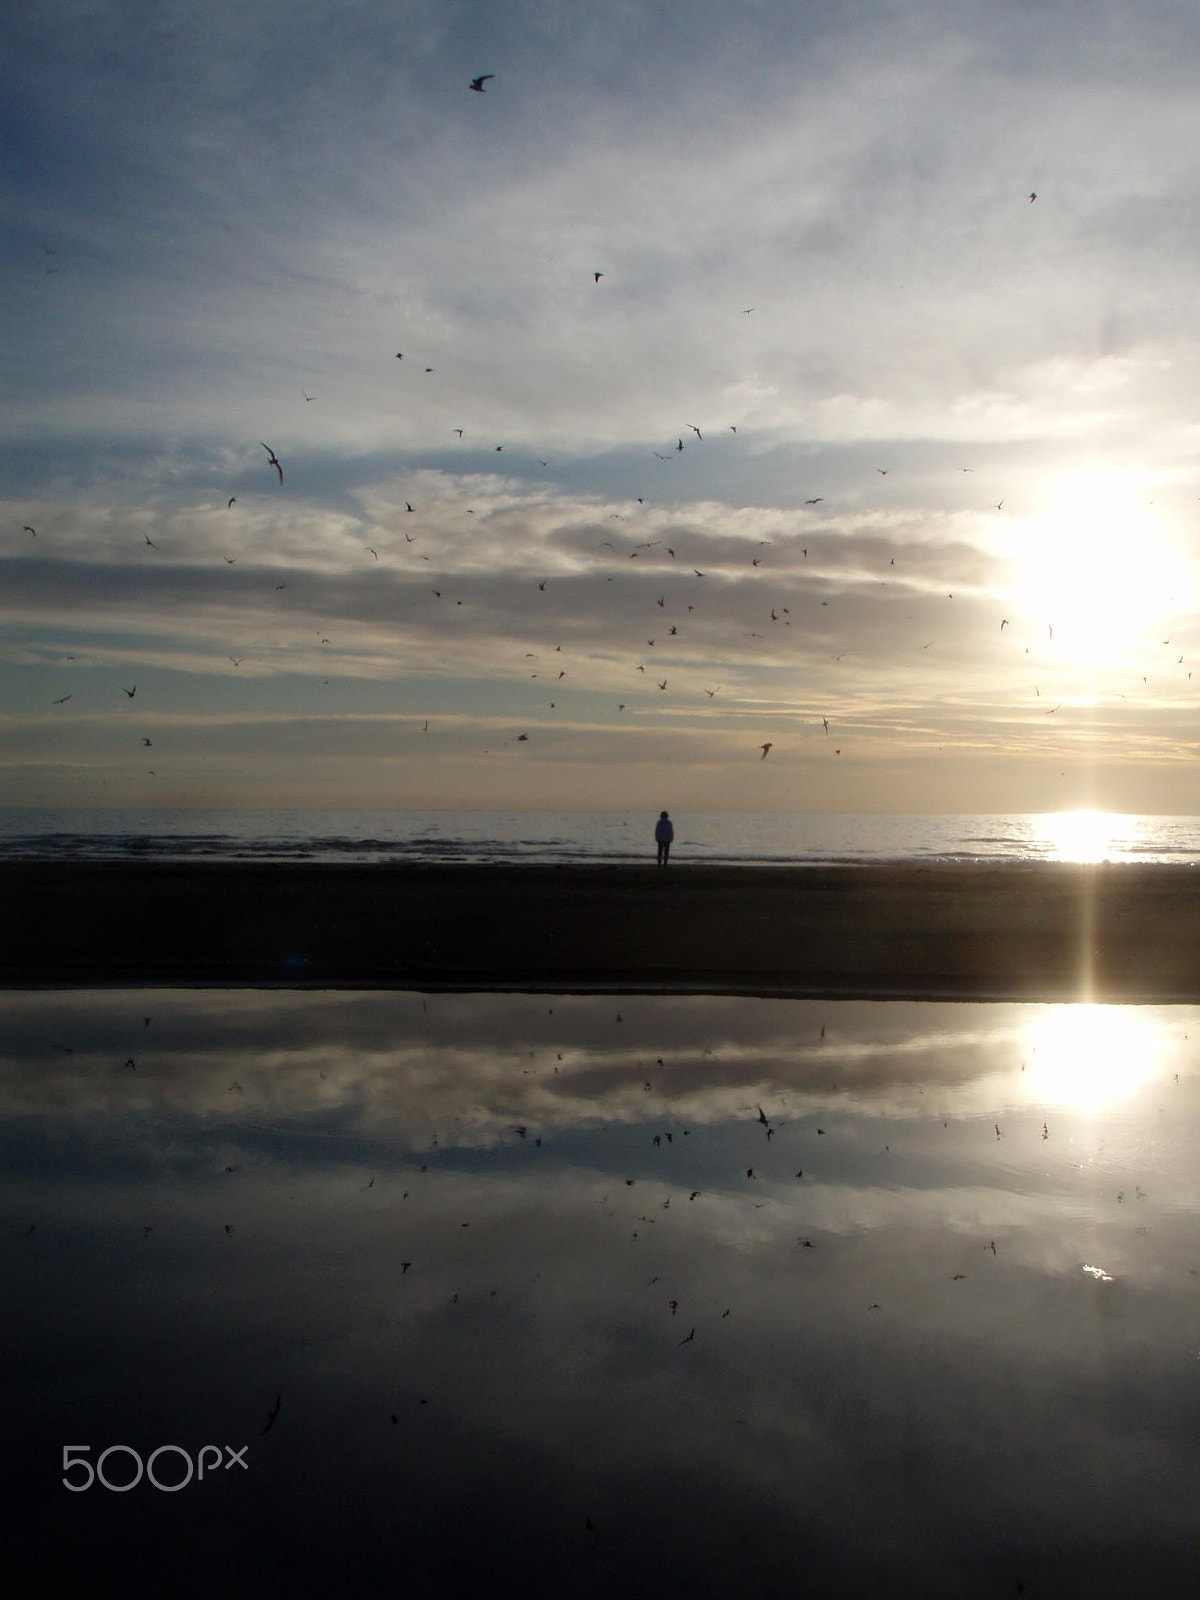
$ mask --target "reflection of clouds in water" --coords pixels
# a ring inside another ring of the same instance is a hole
[[[830,1103],[900,1121],[940,1114],[958,1119],[1062,1100],[1042,1069],[1052,1041],[1081,1008],[627,996],[280,993],[239,992],[163,991],[143,995],[87,994],[10,997],[5,1085],[8,1106],[33,1111],[70,1099],[76,1109],[117,1114],[182,1111],[241,1124],[282,1125],[299,1116],[313,1134],[323,1125],[422,1148],[432,1137],[458,1144],[502,1143],[516,1122],[542,1133],[603,1123],[637,1125],[652,1105],[694,1124],[735,1121],[763,1102],[775,1121],[793,1122]],[[1085,1045],[1137,1036],[1144,1070],[1153,1039],[1164,1071],[1186,1065],[1186,1017],[1160,1008],[1109,1009],[1113,1026],[1098,1025]],[[1073,1054],[1081,1081],[1094,1074],[1095,1061],[1080,1047]]]
[[[1178,1422],[1178,1371],[1194,1354],[1194,1077],[1185,1071],[1185,1012],[1139,1010],[1168,1050],[1152,1088],[1105,1120],[1038,1106],[1012,1059],[1039,1007],[941,1007],[608,997],[347,995],[15,995],[4,1079],[10,1159],[3,1263],[24,1318],[10,1371],[46,1374],[19,1398],[22,1434],[132,1438],[250,1437],[257,1473],[215,1547],[238,1560],[270,1530],[281,1564],[327,1561],[328,1519],[307,1515],[318,1489],[366,1512],[338,1530],[341,1564],[393,1560],[398,1539],[415,1573],[540,1556],[532,1592],[632,1591],[668,1557],[694,1593],[738,1593],[751,1539],[760,1593],[804,1573],[840,1587],[918,1580],[921,1593],[983,1592],[1069,1547],[1093,1594],[1116,1593],[1097,1553],[1116,1537],[1156,1541],[1159,1568],[1190,1558],[1189,1510],[1199,1486],[1196,1447]],[[258,1430],[277,1392],[284,1405],[268,1440]],[[1126,1166],[1155,1146],[1154,1180]],[[585,1514],[608,1543],[580,1549]],[[1081,1267],[1099,1261],[1114,1282],[1095,1281]],[[1157,1107],[1171,1085],[1169,1130]]]

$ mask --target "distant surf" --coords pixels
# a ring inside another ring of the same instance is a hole
[[[282,810],[206,811],[90,809],[62,810],[0,807],[0,859],[213,861],[438,862],[630,862],[654,858],[653,827],[657,812],[349,811]],[[1034,814],[892,815],[893,814],[678,812],[672,861],[738,865],[936,862],[1112,861],[1193,866],[1200,862],[1200,818],[1082,812]]]

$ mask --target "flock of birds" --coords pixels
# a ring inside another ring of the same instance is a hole
[[[777,664],[780,658],[771,641],[796,624],[808,647],[828,645],[830,661],[839,663],[858,654],[857,637],[837,631],[838,596],[814,546],[821,522],[812,523],[815,533],[788,534],[786,558],[772,573],[772,540],[761,540],[745,554],[746,570],[737,572],[727,553],[715,558],[717,565],[693,565],[680,541],[688,535],[660,529],[662,537],[628,540],[601,539],[590,558],[590,570],[616,586],[610,608],[634,653],[628,663],[629,689],[614,696],[616,717],[647,707],[649,701],[634,700],[635,692],[649,691],[649,700],[676,707],[681,686],[685,695],[697,694],[696,673],[707,668],[723,681],[702,691],[711,704],[724,690],[722,705],[738,706],[736,694],[725,687],[739,676],[739,661],[748,657]],[[525,713],[543,719],[568,704],[560,698],[578,689],[603,692],[613,685],[617,649],[608,652],[602,667],[584,647],[578,660],[546,634],[564,619],[552,611],[556,577],[531,579],[531,597],[546,596],[547,606],[531,613],[530,622],[537,632],[523,658],[529,681],[539,683],[538,697]],[[421,561],[431,564],[428,584],[429,606],[479,620],[477,590],[455,595],[453,562],[447,568],[449,576],[438,575],[434,564],[440,555],[436,531],[429,550],[419,548],[428,538],[419,506],[405,499],[402,523],[404,566],[398,566],[380,538],[363,546],[364,558],[412,586]],[[770,585],[769,601],[747,610],[733,651],[719,643],[733,634],[722,607],[709,604],[714,579],[728,601],[735,585],[750,577]],[[649,452],[661,463],[679,462],[690,443],[705,448],[705,425],[688,421],[668,448]],[[631,637],[639,612],[637,595],[649,586],[628,583],[634,572],[655,574],[653,623],[642,628],[643,645]],[[875,581],[885,586],[898,578],[897,593],[930,599],[931,583],[924,577],[905,578],[893,555]],[[820,728],[827,739],[831,735],[830,713],[819,706],[799,705],[788,713],[789,732]],[[327,626],[316,629],[320,652],[336,663],[340,650],[355,651],[356,640]],[[538,736],[512,727],[511,714],[495,743],[483,745],[484,755],[496,749],[528,747]],[[278,490],[285,490],[285,466],[273,444],[258,440]],[[802,499],[800,517],[820,519],[831,513],[825,495],[813,494]],[[762,763],[781,746],[778,734],[748,745]],[[861,716],[851,697],[835,715],[848,733]],[[470,80],[468,89],[482,95],[496,74],[483,72]],[[248,651],[234,649],[225,658],[237,670],[248,658]],[[834,757],[842,756],[845,734],[825,746]],[[795,586],[796,551],[804,564],[805,583]],[[646,511],[647,495],[637,495],[630,516]],[[1064,699],[1057,696],[1055,705],[1042,709],[1047,717],[1063,711]],[[74,690],[52,700],[56,708],[75,701]],[[521,668],[514,657],[502,671],[514,679]],[[1003,515],[1007,498],[1002,495],[990,505],[995,514]],[[1054,623],[1046,622],[1046,647],[1054,645]],[[609,274],[593,268],[593,285],[598,287]],[[239,498],[231,492],[225,502],[226,512],[233,512]],[[726,437],[738,437],[738,423],[725,423]],[[320,398],[301,386],[305,406]],[[928,652],[938,641],[931,638],[913,647]],[[451,434],[465,445],[465,428],[455,426]],[[892,466],[877,465],[874,472],[886,480]],[[143,532],[144,546],[157,552],[156,541]],[[142,733],[140,749],[153,748],[151,737]],[[229,567],[237,565],[238,555],[226,554],[222,558]],[[503,442],[486,445],[493,454],[503,454]],[[1007,616],[998,622],[1001,636],[1011,627]],[[279,596],[289,587],[287,580],[273,584]],[[613,510],[608,518],[623,522],[626,512]],[[23,532],[37,539],[37,529],[27,522]],[[756,306],[741,307],[740,316],[753,316]],[[552,676],[546,672],[546,656],[553,658]],[[1041,700],[1041,686],[1033,685],[1033,699]],[[429,733],[429,718],[423,719],[419,732]],[[405,351],[395,350],[395,361],[405,362]],[[552,684],[551,697],[540,697],[548,682]],[[464,508],[463,518],[474,517],[475,507]],[[974,468],[959,465],[954,471],[969,474]],[[158,767],[145,770],[148,777],[157,778]],[[424,374],[434,374],[435,367],[422,364]],[[549,461],[536,457],[539,467],[549,468]],[[1031,204],[1039,198],[1035,190],[1027,197]],[[695,439],[685,442],[682,432],[690,432]],[[328,688],[333,677],[320,680]],[[431,630],[445,625],[429,622]]]
[[[655,656],[668,670],[657,672],[649,671],[649,658],[632,664],[631,674],[648,686],[651,681],[659,693],[666,693],[672,682],[671,661],[661,648],[665,644],[671,649],[676,640],[681,647],[687,637],[688,626],[703,621],[703,608],[698,600],[681,601],[677,598],[670,614],[659,619],[668,627],[645,635],[645,649],[655,651]],[[675,545],[663,538],[638,541],[625,554],[625,561],[657,562],[671,572],[680,565],[688,582],[700,586],[710,576],[709,569],[678,563]],[[661,462],[679,460],[686,447],[682,431],[690,431],[699,445],[705,440],[701,424],[687,422],[668,451],[653,450],[652,454]],[[793,624],[793,604],[786,603],[779,593],[764,613],[764,619],[771,627],[788,628]],[[260,439],[261,448],[266,452],[266,467],[275,474],[278,488],[282,490],[286,484],[284,466],[274,446]],[[451,595],[447,579],[430,582],[429,591],[435,603],[447,600],[457,607],[463,606],[463,599]],[[482,95],[495,73],[481,73],[471,79],[467,88]],[[826,503],[824,495],[812,495],[803,500],[804,512],[817,513]],[[759,541],[758,553],[750,556],[750,568],[756,572],[763,567],[765,549],[771,541]],[[764,761],[779,742],[774,738],[757,744],[760,761]],[[527,745],[531,739],[527,731],[503,740],[501,745]],[[765,642],[768,633],[752,628],[742,632],[742,637],[755,642]],[[382,559],[379,543],[364,546],[364,551],[378,564]],[[419,543],[422,535],[403,529],[406,548]],[[605,539],[600,548],[620,560],[617,544]],[[334,641],[324,629],[319,629],[320,643],[336,652]],[[666,611],[668,603],[665,588],[655,601],[658,611]],[[568,666],[562,666],[556,671],[554,682],[557,686],[568,677]],[[315,403],[319,397],[301,387],[305,405]],[[236,667],[240,667],[247,657],[244,653],[226,657]],[[65,705],[75,698],[72,692],[53,700],[55,706]],[[829,716],[822,713],[818,718],[826,736],[830,733]],[[615,702],[618,715],[630,708],[631,700],[626,699]],[[595,286],[608,274],[595,268],[591,275]],[[236,494],[229,494],[225,509],[230,512],[238,503]],[[154,551],[159,547],[149,534],[143,534],[145,545]],[[411,501],[405,501],[405,516],[418,514]],[[537,581],[537,593],[547,593],[548,579]],[[741,307],[740,316],[754,315],[756,306]],[[878,465],[874,470],[882,477],[887,477],[890,468]],[[417,558],[428,562],[433,559],[426,551],[416,551]],[[803,560],[808,561],[809,544],[799,545]],[[464,440],[464,429],[460,427],[451,430],[460,442]],[[737,423],[725,424],[730,435],[738,435]],[[23,531],[37,538],[37,529],[26,523]],[[704,691],[712,701],[723,686]],[[236,565],[238,557],[227,555],[222,559],[230,566]],[[693,667],[695,658],[679,657],[679,662]],[[1005,501],[1003,496],[995,504],[995,510],[1002,513]],[[548,710],[559,710],[559,701],[548,700]],[[503,453],[504,445],[499,443],[490,446],[494,453]],[[142,735],[142,749],[151,747],[151,739]],[[646,496],[638,496],[635,501],[640,508],[646,505]],[[830,747],[835,755],[842,755],[841,743]],[[528,651],[525,660],[537,659],[537,651]],[[530,679],[540,679],[540,669],[530,672]],[[397,350],[394,359],[404,361],[405,353]],[[623,513],[612,512],[609,517],[621,521]],[[274,585],[277,592],[289,586],[285,582]],[[422,370],[430,375],[436,370],[427,364]],[[920,648],[929,650],[935,641],[931,640]],[[829,606],[829,599],[820,599],[819,606]],[[1009,625],[1006,618],[1000,625],[1002,632]],[[550,462],[539,459],[539,466],[548,467]],[[1037,199],[1036,191],[1028,196],[1031,203]],[[474,508],[467,508],[465,515],[474,516]],[[607,573],[607,581],[615,582],[613,573]],[[562,644],[557,644],[554,652],[562,653]],[[425,720],[422,731],[428,731],[429,723]],[[972,468],[962,467],[958,471],[971,472]],[[833,659],[844,660],[844,652]],[[151,770],[148,776],[157,776],[157,771]],[[894,556],[888,566],[895,567]],[[730,675],[736,670],[730,663]],[[323,679],[327,687],[331,680]]]

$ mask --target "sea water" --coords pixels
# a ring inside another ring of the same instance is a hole
[[[227,811],[0,808],[0,859],[300,860],[334,862],[617,862],[653,859],[655,812],[236,810]],[[902,815],[823,813],[740,813],[678,812],[672,860],[726,864],[1089,861],[1195,864],[1200,861],[1200,817],[1101,813]]]

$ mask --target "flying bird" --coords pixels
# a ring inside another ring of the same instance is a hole
[[[605,274],[598,271],[593,271],[594,283],[598,283]]]
[[[227,503],[227,509],[231,508],[236,502],[236,496],[231,496]]]
[[[260,441],[260,443],[267,452],[269,457],[269,466],[273,467],[278,473],[280,486],[283,482],[283,471],[280,463],[271,447]]]
[[[762,753],[761,760],[765,760],[767,755],[772,747],[773,747],[772,742],[766,742],[761,747]]]
[[[470,83],[469,88],[473,91],[481,93],[485,93],[484,84],[495,76],[495,74],[487,73],[475,77]]]
[[[133,698],[136,694],[137,690],[136,684],[132,689],[124,689],[123,692],[125,692],[129,698]]]
[[[1036,200],[1038,196],[1036,191],[1031,191],[1028,197],[1029,202],[1032,203]]]
[[[31,525],[24,525],[23,530],[36,537],[36,531]]]
[[[74,695],[69,694],[54,701],[53,704],[60,705],[65,703],[70,700]]]
[[[267,1433],[273,1425],[279,1413],[281,1406],[281,1394],[277,1394],[275,1405],[267,1414],[264,1426],[261,1431],[263,1436]]]
[[[693,431],[694,431],[699,439],[702,439],[702,435],[700,430],[696,425],[688,424],[687,426]]]

